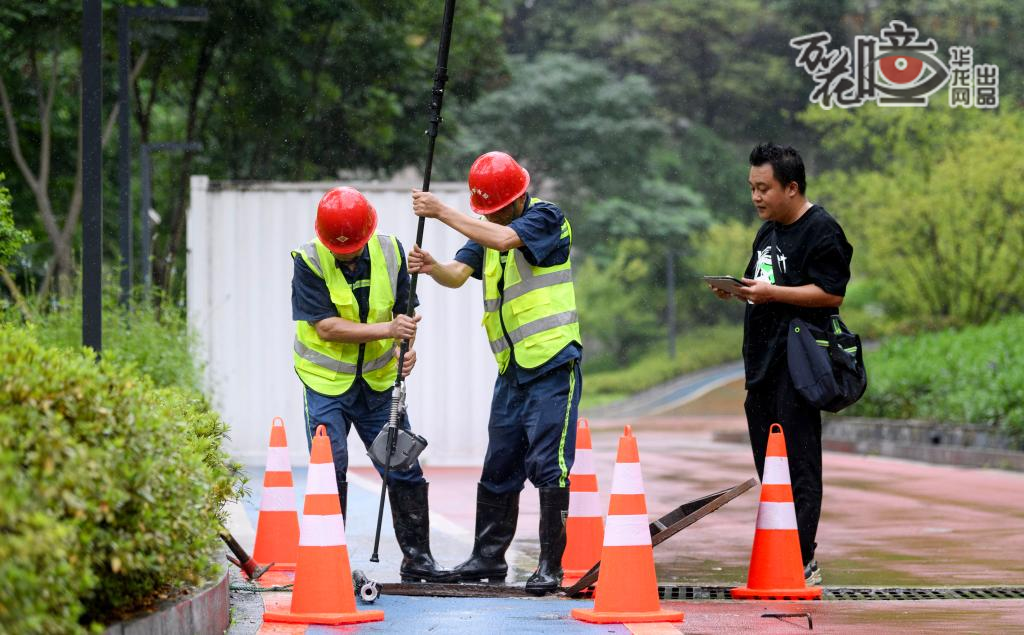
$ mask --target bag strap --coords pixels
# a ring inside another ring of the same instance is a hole
[[[779,250],[777,245],[776,232],[777,222],[773,220],[773,225],[771,233],[771,252],[770,256],[771,260],[773,273],[772,274],[775,279],[776,285],[778,282],[778,277],[781,272],[779,266],[778,258],[777,258]]]
[[[840,354],[845,352],[838,340],[838,336],[845,331],[838,315],[832,315],[825,329],[825,335],[829,344],[828,349],[829,355],[834,365],[839,364],[848,368],[854,370],[857,365],[850,355]]]

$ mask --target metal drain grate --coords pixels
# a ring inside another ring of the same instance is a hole
[[[822,600],[853,600],[857,601],[880,600],[892,601],[955,600],[1024,599],[1024,587],[901,588],[839,587],[824,587],[822,596]],[[665,584],[659,586],[659,597],[664,600],[730,600],[730,587],[706,586],[696,586]]]

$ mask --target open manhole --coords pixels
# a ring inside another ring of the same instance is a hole
[[[939,587],[935,588],[861,587],[823,587],[822,600],[906,600],[910,601],[925,600],[1024,599],[1024,587]],[[693,586],[667,584],[659,586],[659,597],[664,600],[721,600],[730,599],[730,587],[708,586]]]

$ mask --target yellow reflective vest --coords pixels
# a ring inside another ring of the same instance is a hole
[[[505,373],[514,350],[515,361],[520,367],[528,369],[537,368],[552,358],[571,342],[582,344],[579,328],[570,258],[561,264],[548,267],[531,266],[519,248],[504,253],[487,247],[485,251],[483,268],[484,312],[483,324],[486,330],[491,349],[498,363],[500,373]],[[571,239],[571,228],[567,220],[563,220],[561,237]],[[533,197],[529,202],[531,206],[541,201]],[[499,281],[503,279],[503,291],[499,293]]]
[[[364,344],[327,341],[320,338],[314,326],[305,321],[298,321],[296,325],[293,356],[295,369],[300,378],[310,389],[325,395],[340,395],[351,387],[357,375],[361,374],[370,387],[377,391],[384,391],[393,385],[397,376],[397,362],[393,354],[394,340],[390,338],[368,342]],[[397,240],[391,236],[374,234],[367,244],[370,260],[370,281],[368,323],[383,323],[393,320],[393,310],[401,261]],[[301,256],[313,273],[324,280],[340,317],[355,322],[361,322],[358,302],[343,273],[336,264],[335,257],[317,238],[291,252],[293,257]],[[360,347],[364,347],[363,361],[360,369],[359,356]]]

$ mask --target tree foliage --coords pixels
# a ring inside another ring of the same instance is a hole
[[[498,147],[521,157],[535,179],[531,191],[554,198],[573,220],[577,262],[603,275],[613,262],[630,267],[620,245],[634,238],[644,242],[651,262],[630,282],[659,321],[669,306],[664,296],[668,251],[679,257],[677,313],[682,324],[737,319],[736,312],[709,302],[695,276],[710,266],[709,243],[730,250],[752,214],[746,180],[748,148],[768,139],[799,147],[809,167],[810,198],[824,201],[846,226],[856,247],[855,278],[866,305],[894,320],[914,319],[933,309],[936,322],[986,318],[966,305],[992,303],[1000,310],[1017,306],[1016,291],[1003,286],[998,298],[970,295],[951,276],[959,251],[982,245],[977,257],[1002,263],[1013,244],[1014,219],[953,195],[958,152],[982,153],[989,123],[1000,119],[1002,134],[1020,134],[1001,113],[953,111],[937,100],[927,109],[865,107],[849,111],[806,108],[813,80],[794,65],[793,37],[824,29],[841,46],[857,35],[874,35],[893,18],[903,20],[940,44],[974,46],[975,62],[1000,65],[1001,111],[1015,111],[1024,95],[1024,4],[1017,2],[906,1],[724,0],[710,4],[669,0],[547,0],[540,2],[460,0],[453,35],[445,119],[434,177],[462,180],[475,154]],[[241,0],[210,5],[210,21],[199,23],[133,21],[133,142],[164,141],[198,141],[202,152],[154,156],[154,206],[162,217],[154,238],[154,278],[173,298],[182,294],[188,175],[202,172],[216,179],[298,180],[381,177],[420,163],[441,12],[440,3],[430,0],[340,1]],[[5,289],[69,290],[76,268],[81,201],[78,165],[79,3],[49,0],[0,7],[0,96],[8,105],[0,138],[0,169],[8,174],[15,223],[37,236],[4,278]],[[116,236],[115,131],[117,3],[106,3],[104,36],[105,170],[105,236]],[[1016,180],[1017,163],[979,155],[963,165],[980,171],[973,193],[1005,211],[1017,203],[1003,182]],[[639,357],[638,334],[657,339],[659,330],[637,323],[604,348]],[[914,304],[909,280],[889,284],[907,272],[927,276],[943,289]],[[953,219],[928,211],[954,200],[966,210]],[[911,257],[942,237],[927,267]],[[610,311],[605,323],[614,323],[613,302],[595,302],[590,312]],[[117,242],[106,240],[106,262],[118,262]],[[745,261],[747,245],[731,260]]]
[[[505,86],[483,96],[455,119],[460,129],[457,165],[465,165],[456,178],[463,178],[472,158],[485,151],[501,149],[521,158],[530,171],[534,187],[554,192],[568,201],[563,204],[570,210],[584,202],[601,196],[630,192],[633,188],[632,179],[643,171],[651,147],[663,139],[665,128],[652,116],[653,92],[648,80],[636,75],[618,77],[602,65],[570,55],[550,53],[538,56],[535,60],[513,59],[509,78]]]
[[[987,321],[1006,312],[1024,308],[1024,279],[1014,275],[1024,249],[1024,184],[1009,175],[1024,174],[1024,158],[1016,142],[1024,133],[1024,114],[1015,110],[999,114],[938,110],[906,114],[875,111],[869,107],[857,113],[837,116],[847,122],[847,135],[832,141],[839,153],[846,138],[855,154],[858,148],[870,149],[870,167],[852,173],[832,172],[820,178],[822,196],[855,238],[857,270],[876,281],[881,299],[895,317],[925,325],[932,323],[970,324]],[[889,125],[875,128],[884,119]]]

